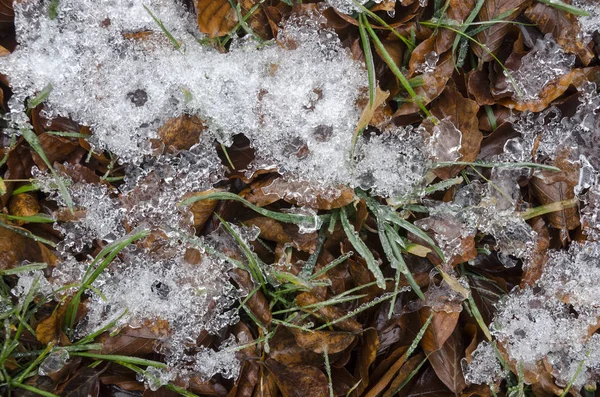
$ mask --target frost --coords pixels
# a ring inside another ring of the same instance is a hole
[[[325,0],[329,5],[339,11],[346,14],[351,14],[355,12],[362,10],[356,3],[363,5],[363,6],[368,3],[373,3],[378,4],[383,2],[385,0],[374,0],[370,1],[366,0]]]
[[[600,286],[597,281],[600,276],[600,243],[588,242],[582,244],[574,243],[568,251],[552,251],[541,278],[533,286],[514,290],[498,305],[498,310],[491,327],[491,332],[506,350],[509,358],[515,362],[522,362],[525,369],[533,369],[544,358],[552,367],[552,372],[559,386],[564,387],[574,378],[577,367],[583,362],[583,370],[575,382],[575,390],[592,379],[600,365],[598,353],[599,335],[590,333],[600,317],[600,304],[597,298],[600,293]]]
[[[521,60],[521,65],[517,71],[511,73],[512,79],[508,76],[514,93],[513,97],[522,102],[537,100],[539,94],[542,90],[549,82],[562,75],[569,72],[575,61],[575,55],[566,54],[558,44],[553,40],[551,35],[547,34],[543,39],[539,39],[529,53],[526,54]]]
[[[33,271],[24,272],[19,274],[19,278],[16,286],[11,289],[11,294],[17,297],[20,303],[24,302],[27,295],[31,293],[31,296],[48,295],[53,292],[52,286],[45,277],[43,272],[39,270],[35,270]]]
[[[462,363],[464,376],[466,381],[472,384],[483,384],[492,385],[501,380],[509,373],[502,368],[495,346],[491,343],[483,341],[479,344],[472,354],[472,360],[468,365],[464,358]]]
[[[600,31],[600,6],[596,0],[573,0],[572,5],[588,12],[591,15],[585,16],[579,16],[578,18],[579,24],[581,28],[584,42],[588,42],[593,37],[594,33]]]
[[[451,121],[449,117],[448,117],[441,120],[433,127],[431,136],[428,141],[428,150],[431,158],[435,159],[438,162],[450,162],[458,160],[462,156],[459,152],[462,142],[462,134]]]
[[[475,235],[478,231],[493,237],[496,242],[495,248],[509,266],[514,266],[515,261],[509,260],[509,256],[523,259],[529,257],[538,235],[532,229],[515,210],[514,204],[504,208],[498,205],[498,200],[494,195],[495,188],[490,185],[484,185],[476,181],[470,184],[460,188],[456,195],[455,203],[437,203],[430,207],[430,217],[415,221],[415,224],[427,230],[433,230],[435,238],[448,261],[462,252],[460,241],[466,237]]]

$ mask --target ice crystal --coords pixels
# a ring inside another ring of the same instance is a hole
[[[574,384],[576,390],[593,377],[600,364],[597,353],[598,343],[598,334],[589,334],[600,317],[600,305],[597,298],[600,293],[600,285],[596,282],[600,276],[600,244],[595,242],[573,243],[568,251],[552,251],[541,278],[533,286],[514,290],[498,304],[498,309],[491,328],[492,334],[504,347],[510,360],[522,363],[525,369],[534,369],[543,358],[552,366],[552,372],[559,386],[564,387],[574,378],[577,367],[581,364],[583,369]]]
[[[518,100],[523,102],[537,100],[540,92],[549,82],[562,75],[568,72],[575,62],[575,55],[566,54],[560,46],[552,39],[551,35],[547,35],[542,39],[538,40],[533,48],[521,60],[521,64],[518,70],[511,74],[512,78],[508,80],[513,84],[514,96]]]
[[[361,11],[361,7],[356,4],[364,5],[371,1],[365,0],[325,0],[329,5],[339,11],[346,14],[351,14],[358,11]],[[373,0],[370,2],[378,4],[383,2],[385,0]]]
[[[472,359],[470,363],[466,364],[466,360],[464,358],[462,363],[464,376],[466,381],[472,384],[483,384],[492,385],[501,380],[507,375],[507,371],[502,368],[495,346],[491,343],[484,341],[482,341],[472,353]]]
[[[579,16],[578,19],[581,28],[583,41],[587,42],[593,37],[594,33],[600,31],[600,6],[596,0],[573,0],[572,5],[586,11],[590,15],[584,16]]]

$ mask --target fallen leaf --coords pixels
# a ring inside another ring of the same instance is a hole
[[[198,24],[200,32],[208,34],[210,38],[226,35],[234,28],[238,21],[236,12],[231,6],[228,0],[195,0]]]
[[[158,135],[167,150],[172,147],[176,150],[188,150],[194,145],[198,143],[200,136],[207,127],[199,117],[184,114],[178,117],[168,119],[158,130]]]
[[[346,312],[334,306],[326,306],[324,307],[320,307],[316,310],[313,308],[308,310],[314,311],[318,317],[322,317],[329,322],[340,319],[346,315]],[[362,326],[354,318],[348,318],[334,324],[334,326],[344,331],[357,333],[362,330]],[[296,296],[296,303],[300,306],[304,307],[305,306],[318,304],[321,300],[307,291]]]
[[[409,359],[402,367],[391,383],[388,390],[384,393],[383,397],[391,397],[396,395],[396,390],[408,379],[411,374],[419,365],[425,357],[423,353],[418,353],[418,354]]]
[[[282,244],[290,244],[299,250],[310,253],[313,253],[316,248],[317,242],[317,232],[307,233],[300,233],[297,225],[286,223],[282,223],[268,217],[255,217],[244,222],[245,225],[250,226],[257,226],[261,230],[260,237],[266,240],[276,242]]]
[[[463,357],[463,345],[461,331],[457,324],[459,313],[439,311],[441,312],[434,312],[434,317],[430,325],[425,332],[421,340],[421,344],[433,368],[441,381],[452,391],[457,394],[466,388],[466,383],[462,374],[461,361]],[[421,312],[422,324],[428,316],[430,309],[424,308]]]
[[[13,195],[9,201],[8,209],[10,214],[16,216],[24,217],[36,215],[40,212],[40,205],[37,199],[34,195],[27,193],[21,193],[23,194]],[[27,223],[23,221],[18,221],[17,224],[20,225]]]
[[[463,97],[456,87],[454,83],[450,82],[440,96],[431,104],[431,113],[439,120],[450,120],[455,127],[460,131],[462,135],[459,152],[460,156],[457,161],[473,162],[477,157],[483,137],[483,135],[479,129],[479,125],[477,114],[479,110],[479,106],[475,101]],[[435,175],[442,179],[447,179],[452,177],[459,173],[464,166],[454,166],[450,167],[439,168],[434,170]],[[433,130],[434,126],[433,122],[427,118],[421,125],[431,134]]]
[[[59,304],[49,317],[43,320],[37,325],[36,330],[36,337],[39,342],[45,345],[58,342],[61,329],[62,322],[67,308],[67,304]]]
[[[524,15],[537,25],[540,30],[546,34],[551,34],[559,45],[568,53],[576,54],[584,66],[588,65],[594,57],[593,53],[580,39],[580,28],[577,16],[552,6],[537,2],[525,10]]]
[[[461,25],[469,15],[474,7],[476,2],[475,0],[451,0],[447,3],[448,7],[445,14],[445,18],[456,22]],[[436,37],[435,50],[436,54],[441,54],[451,49],[457,33],[453,32],[452,30],[440,28]]]
[[[294,337],[297,344],[301,347],[322,355],[326,346],[328,354],[335,354],[341,352],[350,346],[356,338],[353,334],[343,332],[327,331],[316,331],[309,332],[294,328],[287,329],[291,332]]]
[[[193,215],[194,219],[193,224],[196,230],[200,230],[206,222],[212,215],[218,203],[218,200],[202,200],[194,202],[189,208],[189,210]],[[182,199],[185,199],[196,196],[202,196],[219,191],[218,189],[211,189],[203,192],[189,193],[184,195]]]
[[[385,390],[390,383],[398,372],[403,367],[406,362],[407,356],[405,351],[388,369],[381,377],[369,390],[365,395],[365,397],[375,397],[379,395],[383,390]]]
[[[355,377],[360,381],[360,383],[355,390],[355,395],[361,395],[363,392],[369,385],[369,368],[376,359],[378,350],[380,346],[377,329],[369,328],[363,333],[361,342],[358,353],[357,362],[354,372]]]
[[[269,328],[271,323],[272,317],[271,311],[269,307],[269,303],[262,292],[263,291],[258,290],[246,301],[245,305],[262,324],[267,328]],[[247,293],[249,293],[254,290],[254,283],[252,282],[250,274],[246,271],[242,269],[236,268],[231,271],[230,274],[232,278],[238,285],[241,288]]]
[[[427,367],[423,373],[419,377],[407,395],[407,397],[456,397],[456,394],[450,391],[439,378],[431,367]]]
[[[306,365],[292,365],[286,366],[273,359],[268,359],[263,363],[273,375],[283,397],[321,397],[329,395],[328,380],[324,373],[319,369],[315,367]]]
[[[103,344],[101,354],[111,354],[133,356],[141,356],[153,353],[160,342],[169,336],[170,332],[169,322],[159,319],[152,321],[144,321],[141,327],[136,328],[126,327],[121,330],[117,335],[113,336],[105,334],[98,339]]]
[[[472,49],[482,62],[487,62],[493,59],[489,52],[496,54],[497,50],[503,45],[504,39],[511,26],[508,22],[514,20],[519,14],[530,2],[530,0],[486,0],[478,15],[478,18],[480,22],[491,21],[504,14],[502,21],[507,21],[503,23],[499,22],[491,25],[488,28],[476,35],[476,39],[479,43],[483,44],[488,51],[484,50],[484,47],[477,45],[472,45]]]

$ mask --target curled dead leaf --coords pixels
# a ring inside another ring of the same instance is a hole
[[[40,211],[40,205],[36,197],[31,194],[23,193],[11,197],[8,208],[11,215],[23,217],[32,216],[38,214]],[[18,221],[17,224],[21,225],[27,222],[23,221]]]
[[[226,35],[228,33],[234,28],[237,23],[237,15],[235,11],[228,0],[195,0],[195,4],[196,8],[198,25],[201,32],[208,34],[210,38]]]

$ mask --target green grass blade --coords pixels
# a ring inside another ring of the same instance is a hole
[[[45,263],[33,263],[21,266],[10,269],[0,270],[0,276],[16,275],[17,274],[24,272],[26,272],[38,270],[42,270],[48,267],[49,266]]]
[[[82,352],[72,352],[70,356],[77,356],[81,357],[92,358],[98,360],[129,363],[136,365],[141,365],[165,369],[167,368],[167,364],[160,362],[131,356],[117,355],[109,355],[92,353]]]
[[[371,37],[373,42],[379,51],[383,58],[383,59],[388,66],[392,72],[398,79],[403,87],[408,93],[412,99],[415,102],[428,118],[432,118],[431,114],[418,97],[416,93],[404,75],[400,70],[385,48],[380,40],[368,23],[365,27],[367,31]]]
[[[547,5],[556,9],[570,13],[577,16],[588,16],[590,15],[587,11],[566,3],[560,0],[536,0],[539,2]]]
[[[350,242],[356,250],[363,258],[367,263],[368,268],[373,274],[376,280],[378,287],[382,289],[386,288],[384,277],[378,263],[369,249],[366,245],[360,238],[358,234],[350,223],[345,206],[340,209],[340,217],[343,228]]]
[[[3,227],[12,231],[16,233],[27,237],[32,239],[32,240],[41,242],[52,247],[56,247],[55,243],[51,241],[33,234],[29,230],[22,228],[13,226],[8,224],[1,221],[0,222],[0,227]]]
[[[41,213],[34,215],[26,216],[4,215],[8,220],[12,220],[21,221],[29,223],[53,223],[57,221],[50,216],[46,214]]]
[[[143,5],[144,8],[152,18],[162,31],[169,40],[177,50],[180,50],[181,46],[181,45],[177,39],[168,31],[160,19],[157,18],[146,5]]]
[[[373,56],[369,39],[364,25],[367,23],[366,18],[363,14],[360,14],[358,19],[359,27],[359,32],[361,40],[368,75],[369,89],[369,105],[372,109],[374,101],[376,85],[375,68],[374,63]]]
[[[464,33],[469,26],[474,21],[486,0],[478,0],[475,6],[464,22],[461,26],[460,30]],[[463,38],[462,36],[457,34],[453,43],[452,48],[452,55],[456,65],[456,61],[455,54],[459,44]]]
[[[27,104],[28,108],[28,109],[32,109],[36,107],[45,101],[46,101],[53,89],[52,85],[48,84],[33,98],[29,100]]]
[[[281,213],[262,208],[255,205],[235,194],[227,192],[215,192],[199,196],[194,196],[184,200],[177,205],[180,206],[187,206],[192,204],[195,202],[205,200],[231,200],[240,202],[249,208],[262,215],[281,222],[297,224],[314,224],[316,228],[319,228],[322,223],[327,217],[325,216],[310,216],[298,214],[285,213]]]
[[[263,270],[262,262],[254,252],[248,245],[235,231],[228,222],[223,219],[217,214],[215,214],[223,226],[232,236],[236,241],[242,250],[248,262],[248,269],[254,281],[258,283],[261,288],[265,289],[266,279]]]
[[[51,172],[59,189],[61,195],[71,213],[74,214],[74,205],[70,195],[61,177],[57,174],[45,153],[37,136],[32,130],[24,128],[20,130],[23,137],[29,144],[43,161]]]

